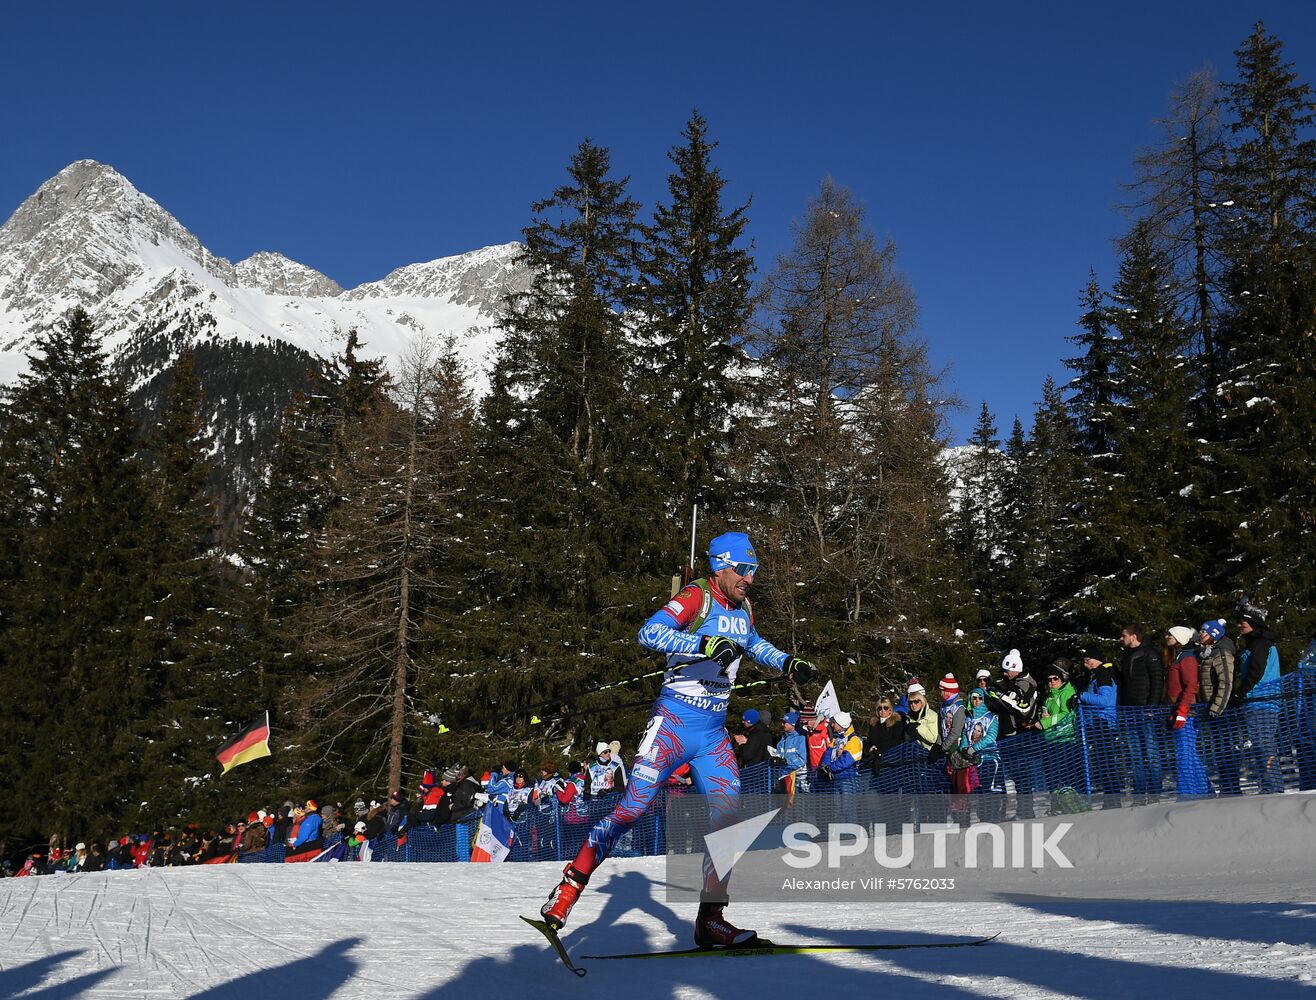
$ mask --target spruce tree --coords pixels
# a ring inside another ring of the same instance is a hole
[[[234,675],[230,652],[236,622],[232,614],[220,607],[218,561],[214,541],[217,532],[219,499],[210,494],[212,440],[200,420],[201,391],[190,351],[183,351],[173,366],[165,405],[146,443],[151,489],[149,571],[154,612],[141,627],[141,639],[153,666],[152,711],[143,722],[145,776],[141,798],[157,816],[175,816],[217,805],[211,786],[200,792],[191,779],[215,767],[211,754],[225,737],[224,726],[233,690],[245,682]]]
[[[1103,628],[1096,619],[1106,617],[1099,584],[1115,557],[1114,551],[1122,526],[1109,520],[1104,513],[1110,506],[1109,498],[1122,476],[1116,438],[1123,415],[1115,363],[1118,335],[1112,328],[1111,309],[1093,271],[1080,297],[1079,334],[1067,338],[1081,349],[1081,354],[1064,362],[1075,374],[1070,383],[1069,410],[1078,428],[1078,442],[1082,457],[1082,476],[1074,492],[1073,517],[1083,528],[1083,540],[1074,553],[1076,564],[1070,592],[1063,597],[1060,609],[1082,633]]]
[[[4,493],[10,507],[9,526],[20,537],[21,557],[5,569],[3,586],[4,630],[0,638],[0,658],[23,668],[21,681],[11,684],[6,701],[13,720],[2,764],[17,786],[6,821],[20,835],[83,833],[90,822],[98,833],[135,819],[143,749],[141,730],[158,666],[142,655],[139,630],[155,609],[149,575],[148,490],[124,385],[109,372],[101,343],[86,312],[76,308],[54,329],[36,334],[26,371],[8,394],[3,411]]]
[[[213,606],[217,570],[212,542],[217,526],[217,499],[208,494],[207,484],[212,470],[208,457],[211,441],[199,419],[201,394],[190,351],[183,352],[174,365],[166,406],[146,447],[152,470],[155,560],[153,566],[158,614],[154,616],[156,637],[163,658],[177,663],[187,655],[191,631],[207,608]]]
[[[1127,621],[1166,621],[1183,610],[1184,593],[1194,586],[1201,535],[1187,524],[1191,497],[1200,487],[1201,454],[1194,441],[1193,423],[1200,410],[1199,367],[1189,353],[1194,332],[1180,312],[1181,297],[1172,258],[1147,222],[1138,222],[1124,242],[1125,249],[1108,312],[1115,337],[1109,343],[1110,374],[1118,395],[1111,401],[1110,444],[1115,461],[1097,457],[1092,462],[1093,475],[1082,497],[1090,529],[1081,557],[1090,577],[1074,607],[1097,635],[1110,636]]]
[[[1039,598],[1035,579],[1029,570],[1029,548],[1034,541],[1019,529],[1027,513],[1028,500],[1021,492],[1021,474],[1028,452],[1028,439],[1022,422],[1017,416],[1012,423],[1010,435],[1005,444],[999,495],[998,516],[1001,527],[999,545],[997,592],[1005,596],[997,602],[996,618],[1004,635],[1015,638],[1004,640],[1016,645],[1029,626],[1030,616],[1036,613]]]
[[[707,123],[697,111],[692,114],[682,134],[684,141],[667,154],[676,170],[667,179],[670,202],[656,206],[652,224],[641,226],[637,312],[643,347],[641,388],[648,408],[660,416],[656,433],[636,436],[654,446],[657,476],[669,491],[677,516],[670,520],[678,535],[681,515],[697,503],[712,517],[726,517],[732,488],[729,469],[730,453],[740,435],[747,392],[744,358],[740,347],[751,306],[752,257],[742,244],[748,205],[727,209],[723,204],[726,181],[711,160],[716,144],[707,138]]]
[[[1018,648],[1032,647],[1044,656],[1073,648],[1073,641],[1082,631],[1069,600],[1085,574],[1077,555],[1087,534],[1086,526],[1079,518],[1081,511],[1079,500],[1086,488],[1087,466],[1079,444],[1079,432],[1066,404],[1063,391],[1049,375],[1045,382],[1015,482],[1020,511],[1014,534],[1022,539],[1020,575],[1028,577],[1029,588],[1020,595],[1036,595],[1025,604],[1026,614]]]
[[[828,178],[794,229],[793,245],[766,278],[756,342],[762,373],[757,393],[761,405],[743,477],[749,483],[742,514],[762,550],[764,569],[757,581],[759,617],[779,641],[824,658],[844,697],[870,698],[880,686],[893,684],[935,661],[943,666],[954,655],[952,634],[958,609],[948,597],[943,529],[947,483],[938,458],[944,439],[943,393],[921,342],[912,335],[916,310],[912,289],[896,265],[894,244],[879,244],[866,224],[864,209],[850,192]]]
[[[1008,530],[1005,507],[1008,488],[1009,460],[1002,450],[994,417],[984,400],[973,432],[957,468],[961,486],[953,527],[953,540],[984,617],[984,624],[990,631],[1005,623],[1000,620],[1004,608],[1014,597],[1002,588],[1002,572],[1006,565],[1006,537]]]
[[[1221,329],[1221,352],[1227,367],[1220,389],[1221,436],[1213,495],[1215,521],[1226,546],[1216,565],[1228,568],[1217,587],[1270,602],[1287,629],[1306,634],[1316,623],[1316,571],[1307,557],[1316,520],[1316,486],[1310,473],[1316,456],[1316,350],[1312,335],[1312,317],[1316,312],[1316,141],[1311,90],[1283,60],[1282,44],[1259,23],[1238,52],[1238,80],[1226,86],[1233,139],[1225,176],[1233,211],[1225,238],[1228,316]]]
[[[533,206],[534,220],[525,231],[523,262],[534,274],[529,290],[509,297],[502,324],[505,331],[482,412],[484,483],[479,506],[493,518],[488,590],[475,628],[482,646],[471,650],[471,678],[464,690],[469,718],[592,689],[600,668],[628,670],[642,655],[633,642],[636,625],[666,595],[671,553],[662,551],[663,491],[634,433],[651,425],[642,397],[632,392],[638,360],[625,313],[634,298],[637,204],[626,195],[626,180],[612,177],[609,152],[586,139],[571,157],[566,182]],[[582,734],[559,710],[555,724],[568,742]],[[475,667],[492,659],[507,666],[495,674]]]
[[[1110,319],[1109,310],[1095,272],[1091,272],[1087,283],[1080,297],[1080,333],[1066,339],[1078,347],[1080,352],[1077,357],[1065,360],[1064,365],[1075,373],[1070,385],[1070,411],[1079,429],[1081,446],[1088,455],[1096,460],[1098,466],[1109,468],[1113,465],[1114,404],[1118,389],[1113,382]]]

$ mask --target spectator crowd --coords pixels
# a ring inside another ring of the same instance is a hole
[[[784,713],[777,733],[769,709],[747,708],[730,731],[743,775],[755,769],[773,776],[767,789],[789,795],[869,792],[945,796],[949,818],[968,823],[971,806],[985,822],[1005,819],[1007,779],[1015,792],[1015,818],[1034,818],[1040,792],[1052,813],[1125,806],[1150,802],[1168,793],[1187,798],[1241,794],[1244,771],[1263,794],[1283,791],[1279,724],[1284,704],[1277,640],[1259,609],[1249,608],[1240,615],[1234,639],[1224,618],[1166,629],[1161,642],[1137,624],[1123,628],[1115,657],[1085,650],[1073,659],[1063,656],[1030,673],[1016,648],[1004,655],[998,671],[979,669],[966,695],[954,674],[937,682],[938,706],[917,677],[878,699],[864,738],[849,712],[806,705]],[[557,811],[569,824],[588,825],[599,812],[586,804],[605,803],[623,793],[627,780],[619,742],[598,742],[592,762],[574,761],[565,771],[545,759],[532,774],[510,759],[476,778],[463,763],[425,772],[413,795],[395,789],[384,798],[357,797],[348,809],[342,802],[285,801],[278,807],[260,807],[216,830],[195,826],[61,845],[2,861],[0,877],[222,863],[263,855],[277,847],[286,861],[314,860],[339,843],[353,860],[370,860],[383,842],[402,844],[413,830],[440,830],[474,820],[491,803],[514,824],[537,812]],[[668,793],[679,793],[693,783],[688,764],[668,777]],[[1301,761],[1303,787],[1316,787],[1315,745]],[[1316,668],[1316,640],[1301,665]]]

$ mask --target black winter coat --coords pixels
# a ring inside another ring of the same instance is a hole
[[[1124,650],[1118,679],[1118,706],[1147,706],[1165,704],[1166,669],[1159,652],[1144,643],[1138,647]]]
[[[484,790],[478,781],[468,775],[460,781],[447,787],[446,793],[438,804],[434,821],[436,825],[461,822],[468,818],[476,812],[474,796]]]
[[[905,726],[900,714],[893,712],[887,718],[891,721],[884,722],[880,720],[871,726],[864,748],[860,767],[872,770],[875,774],[880,770],[882,753],[904,742],[905,738]]]
[[[747,742],[738,746],[736,751],[740,767],[744,768],[765,762],[770,759],[769,750],[771,743],[771,735],[767,727],[760,720],[745,734]]]
[[[1022,673],[1014,678],[1003,677],[993,682],[987,693],[987,707],[999,718],[998,740],[1014,734],[1028,727],[1036,720],[1040,707],[1040,700],[1037,682],[1029,673]]]
[[[1241,703],[1264,675],[1271,648],[1275,646],[1278,640],[1277,634],[1268,628],[1255,629],[1243,639],[1248,658],[1246,674],[1242,674],[1242,656],[1239,657],[1233,696],[1233,704]]]

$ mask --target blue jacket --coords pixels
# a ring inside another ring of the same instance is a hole
[[[497,773],[492,774],[485,790],[491,799],[505,799],[507,794],[514,789],[514,775]]]
[[[999,729],[999,720],[984,704],[975,707],[971,706],[967,715],[961,740],[961,749],[972,749],[981,760],[992,760],[999,759],[999,750],[997,742]]]
[[[784,735],[775,748],[778,754],[784,758],[787,766],[792,770],[798,770],[807,766],[807,746],[805,738],[802,734],[796,731]]]
[[[651,616],[639,631],[638,640],[642,646],[667,655],[667,669],[659,696],[669,704],[674,703],[711,713],[725,713],[741,661],[739,656],[725,670],[698,652],[706,637],[723,636],[736,642],[748,657],[775,670],[783,670],[789,656],[758,635],[749,601],[738,605],[719,590],[714,581],[703,579],[686,586],[666,605]]]
[[[298,833],[293,845],[294,850],[304,845],[321,839],[323,822],[319,812],[310,812],[302,820],[298,829]]]
[[[1244,702],[1251,708],[1277,713],[1282,709],[1279,697],[1281,692],[1279,659],[1274,634],[1266,630],[1255,630],[1253,636],[1248,636],[1248,643],[1239,660],[1239,683],[1242,689]],[[1252,664],[1254,649],[1265,649],[1265,663],[1261,664]]]
[[[1096,671],[1091,678],[1086,688],[1078,695],[1079,703],[1089,710],[1085,713],[1089,719],[1098,719],[1111,725],[1116,723],[1117,688],[1114,682],[1103,684],[1099,682],[1110,678],[1100,676],[1107,671]]]
[[[862,741],[855,735],[853,726],[849,726],[842,734],[833,736],[820,761],[820,768],[825,770],[835,777],[853,773],[862,757]]]

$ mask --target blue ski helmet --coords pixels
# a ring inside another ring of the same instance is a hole
[[[745,577],[758,569],[757,556],[747,534],[740,532],[727,532],[710,540],[708,554],[711,570],[715,572],[731,567]]]

